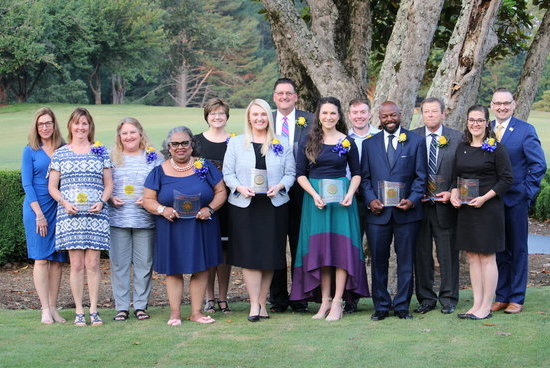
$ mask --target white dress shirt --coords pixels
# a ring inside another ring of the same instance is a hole
[[[394,137],[392,141],[392,146],[393,144],[394,149],[397,149],[398,138],[401,132],[401,128],[399,125],[399,128],[393,133]],[[383,131],[384,137],[384,146],[386,149],[386,153],[387,151],[387,149],[389,140],[388,136],[391,134],[386,131],[386,130]]]
[[[287,116],[288,120],[289,136],[288,138],[291,146],[293,145],[296,126],[296,111],[294,108],[291,113]],[[284,115],[277,110],[276,114],[275,125],[275,133],[278,135],[282,135],[282,131],[283,119]]]

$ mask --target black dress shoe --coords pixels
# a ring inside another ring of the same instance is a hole
[[[389,316],[389,312],[387,311],[375,311],[375,313],[371,315],[371,320],[376,321],[380,321],[388,317]]]
[[[284,306],[280,304],[272,304],[272,305],[270,308],[270,312],[275,313],[284,313],[288,307],[289,306]]]
[[[413,311],[416,313],[425,314],[435,309],[435,305],[421,304],[421,305]]]
[[[354,300],[350,302],[346,301],[344,307],[343,313],[345,314],[349,314],[356,313],[358,310],[358,306],[357,308],[358,302],[358,300]]]
[[[401,319],[413,319],[413,317],[409,312],[408,310],[396,310],[398,311],[394,311],[395,316],[399,317]]]
[[[455,312],[455,307],[453,306],[443,306],[441,310],[441,313],[446,314],[451,314]]]
[[[468,314],[468,317],[466,318],[473,320],[482,320],[491,318],[493,316],[491,312],[488,312],[490,313],[483,317],[477,317],[476,315],[472,314]]]
[[[295,304],[291,304],[291,308],[294,312],[299,313],[309,313],[309,309],[308,308],[307,303],[297,303]]]

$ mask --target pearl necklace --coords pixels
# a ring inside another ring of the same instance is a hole
[[[174,158],[170,158],[170,162],[175,171],[180,172],[184,172],[192,168],[194,163],[192,162],[191,162],[187,165],[183,167],[178,166],[173,159]]]

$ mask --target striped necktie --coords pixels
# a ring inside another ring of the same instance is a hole
[[[282,119],[283,121],[281,133],[283,137],[289,137],[289,132],[288,117],[284,116]]]
[[[431,135],[430,133],[431,139],[428,162],[428,184],[427,189],[428,187],[428,193],[430,197],[435,197],[435,193],[436,187],[435,178],[437,170],[437,134],[433,133]]]

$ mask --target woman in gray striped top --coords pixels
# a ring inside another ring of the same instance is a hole
[[[153,258],[154,222],[152,216],[142,206],[143,185],[148,174],[156,166],[160,164],[162,160],[155,150],[149,146],[148,139],[140,123],[136,119],[127,117],[121,120],[117,128],[116,143],[111,153],[112,161],[114,165],[113,172],[114,190],[110,201],[109,214],[111,229],[111,239],[110,256],[112,275],[112,288],[115,301],[115,306],[118,312],[114,318],[115,321],[124,321],[128,319],[131,300],[130,283],[130,269],[133,264],[134,283],[133,298],[134,314],[139,321],[150,318],[146,311],[151,288],[151,281]]]

